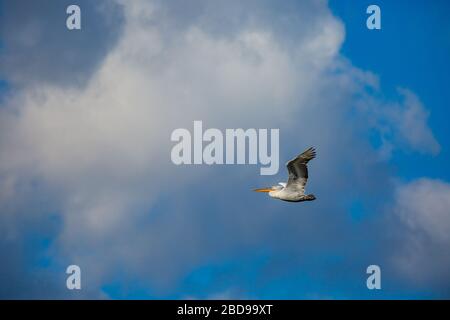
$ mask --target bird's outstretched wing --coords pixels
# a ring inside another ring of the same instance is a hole
[[[294,191],[304,193],[306,183],[308,178],[308,174],[307,163],[311,160],[315,158],[316,152],[314,148],[310,147],[304,152],[288,162],[286,165],[288,170],[289,176],[286,188]]]

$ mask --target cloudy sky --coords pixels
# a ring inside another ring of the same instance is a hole
[[[283,299],[408,298],[450,298],[450,167],[448,112],[450,72],[450,6],[447,1],[377,1],[382,14],[382,30],[366,29],[368,1],[282,1],[162,1],[44,1],[0,1],[0,298],[82,298],[103,299],[262,298]],[[311,164],[308,190],[316,195],[317,201],[293,204],[276,201],[250,190],[286,179],[283,165],[277,176],[261,176],[257,165],[175,166],[170,159],[172,131],[180,127],[192,130],[193,120],[202,120],[205,128],[280,128],[280,163],[313,144],[319,155]],[[69,31],[66,27],[66,6],[75,3],[81,7],[82,30]],[[82,290],[67,290],[65,269],[73,263],[82,269]],[[382,290],[366,289],[366,267],[372,264],[381,266]]]

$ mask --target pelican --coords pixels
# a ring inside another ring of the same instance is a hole
[[[311,160],[315,158],[316,154],[314,147],[310,147],[295,158],[291,160],[286,164],[289,175],[287,183],[280,182],[279,185],[266,188],[255,189],[256,192],[267,192],[271,198],[292,202],[311,201],[317,198],[312,194],[305,195],[305,188],[308,178],[308,172],[307,163]]]

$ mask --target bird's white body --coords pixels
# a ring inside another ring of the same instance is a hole
[[[280,187],[280,189],[275,190],[268,192],[269,196],[276,199],[293,202],[308,201],[316,200],[314,195],[305,195],[304,192],[296,191],[298,192],[293,192],[289,190],[284,187]]]

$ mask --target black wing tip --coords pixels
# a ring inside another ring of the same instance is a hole
[[[308,148],[304,153],[311,153],[315,158],[316,154],[316,148],[312,146]]]
[[[302,158],[305,163],[306,163],[315,158],[316,156],[316,151],[315,147],[310,147],[304,151],[300,156],[299,154],[299,158]]]
[[[315,147],[311,146],[300,154],[295,158],[291,160],[286,163],[287,166],[295,161],[296,161],[300,160],[301,162],[306,164],[309,161],[315,158],[316,156],[316,151]]]

